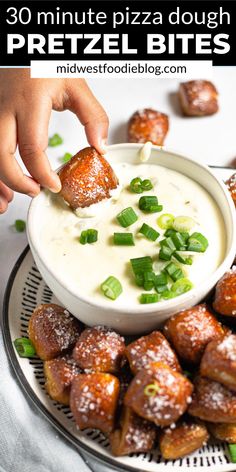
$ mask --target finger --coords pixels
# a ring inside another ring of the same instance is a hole
[[[7,199],[2,196],[0,192],[0,214],[2,214],[6,211],[8,207],[8,203]]]
[[[11,202],[14,196],[14,195],[13,191],[2,182],[0,180],[0,196],[4,198],[9,202]]]
[[[30,174],[38,183],[54,192],[59,192],[61,189],[61,184],[58,176],[51,168],[45,151],[48,145],[48,128],[51,110],[51,104],[49,101],[46,103],[42,101],[40,103],[36,101],[30,106],[29,104],[28,107],[19,111],[17,115],[18,137],[20,154],[23,161]],[[30,109],[30,120],[29,117],[29,107]]]
[[[0,115],[0,144],[1,142],[0,151],[0,177],[1,181],[11,189],[21,193],[27,194],[31,196],[34,196],[38,194],[40,189],[38,185],[34,180],[27,176],[23,174],[23,172],[16,160],[14,155],[16,147],[16,121],[14,115]]]
[[[106,152],[106,143],[108,132],[109,121],[105,111],[97,100],[84,80],[79,79],[72,82],[70,80],[70,85],[68,90],[69,104],[68,108],[76,114],[81,122],[85,127],[86,136],[90,145],[95,147],[98,152],[102,153]]]

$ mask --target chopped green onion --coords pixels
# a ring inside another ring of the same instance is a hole
[[[160,241],[160,244],[161,248],[166,247],[168,247],[172,252],[176,251],[176,247],[171,237],[168,237]]]
[[[143,288],[148,291],[152,289],[153,289],[154,285],[155,276],[154,272],[144,272],[143,277]]]
[[[155,276],[155,287],[164,286],[167,284],[167,274],[165,272],[161,272],[161,273]]]
[[[153,262],[151,258],[152,257],[146,256],[144,257],[130,259],[131,264],[133,272],[135,276],[136,277],[141,274],[142,276],[144,273],[145,272],[152,272],[152,266]]]
[[[55,133],[52,137],[49,138],[48,145],[50,147],[55,147],[62,144],[63,143],[63,139],[62,138],[59,134]]]
[[[159,294],[155,293],[142,293],[140,297],[140,303],[143,304],[155,303],[159,301],[160,299],[160,298]]]
[[[122,292],[123,291],[122,286],[119,280],[113,276],[109,276],[101,285],[101,289],[104,295],[109,298],[113,300],[115,300],[119,297]]]
[[[172,279],[174,281],[178,280],[179,279],[184,277],[183,271],[175,263],[171,262],[165,266],[165,270]]]
[[[168,300],[176,297],[176,294],[170,290],[169,289],[165,291],[164,291],[161,296],[163,296],[161,297],[165,300]]]
[[[18,338],[14,340],[14,345],[20,357],[24,357],[28,358],[33,357],[36,353],[36,351],[30,339],[23,337],[22,338]]]
[[[113,237],[113,241],[115,245],[122,245],[133,246],[135,245],[132,233],[114,233]]]
[[[189,237],[187,249],[188,251],[201,252],[205,252],[208,246],[208,240],[200,233],[195,232]]]
[[[231,461],[232,463],[236,463],[236,444],[230,444],[228,445]]]
[[[172,285],[171,290],[173,292],[178,296],[192,289],[193,287],[193,285],[191,281],[187,278],[182,278],[178,280]]]
[[[168,290],[168,286],[167,285],[164,285],[160,286],[155,286],[155,290],[158,291],[156,292],[160,294],[167,291]]]
[[[172,254],[173,254],[173,250],[168,247],[164,246],[163,246],[159,252],[159,258],[160,260],[164,260],[168,261],[171,260]]]
[[[79,238],[80,243],[84,245],[88,243],[90,244],[96,242],[98,239],[98,231],[94,229],[88,229],[81,232],[80,239]]]
[[[162,214],[157,220],[157,222],[160,228],[163,229],[167,229],[172,228],[172,224],[174,220],[174,216],[171,214]]]
[[[196,224],[196,223],[193,218],[192,218],[188,216],[179,216],[175,218],[172,226],[174,227],[172,228],[179,232],[187,232],[191,230]]]
[[[19,232],[24,232],[26,227],[26,222],[23,220],[17,219],[19,220],[15,220],[14,226],[16,231]]]
[[[173,229],[170,228],[166,230],[164,234],[164,236],[169,237],[171,237],[177,232]]]
[[[147,396],[154,396],[159,392],[160,388],[158,384],[154,381],[152,384],[148,384],[144,389],[144,394]]]
[[[142,179],[139,177],[135,177],[137,178],[132,179],[130,183],[130,190],[134,193],[143,193],[142,184]]]
[[[145,223],[144,222],[140,230],[139,229],[139,233],[143,234],[148,240],[155,241],[159,236],[160,235],[156,230]]]
[[[163,207],[163,206],[158,204],[158,200],[156,196],[144,196],[139,199],[139,209],[140,209],[145,212],[150,213],[152,213],[162,211]]]
[[[152,182],[148,179],[144,179],[142,182],[142,190],[144,191],[148,191],[152,189],[153,189],[153,187]]]
[[[64,154],[65,155],[61,157],[60,160],[62,163],[67,163],[72,158],[72,154],[67,152]]]
[[[144,276],[141,272],[140,274],[136,274],[135,277],[136,284],[140,287],[143,287],[144,281]]]
[[[173,234],[171,238],[176,248],[176,249],[181,250],[186,250],[185,239],[186,238],[183,238],[181,233],[179,232],[175,232],[177,233]]]
[[[173,255],[173,257],[181,263],[187,265],[192,265],[193,259],[192,261],[192,257],[188,257],[184,258],[179,254],[176,251]]]
[[[134,223],[138,220],[138,217],[134,211],[132,207],[128,207],[120,212],[117,216],[117,220],[121,226],[126,228]]]

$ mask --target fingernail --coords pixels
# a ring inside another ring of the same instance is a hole
[[[1,213],[5,212],[6,208],[6,200],[0,197],[0,213]]]
[[[54,193],[58,193],[61,189],[61,182],[59,177],[56,173],[52,172],[51,174],[51,178],[53,182],[53,186],[52,184],[49,188],[50,192],[51,191]]]
[[[107,141],[104,139],[102,139],[101,142],[101,148],[103,153],[105,154],[107,151]]]

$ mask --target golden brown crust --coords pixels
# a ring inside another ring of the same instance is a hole
[[[81,334],[77,342],[73,352],[73,356],[77,363],[82,369],[86,370],[106,372],[114,373],[119,371],[122,363],[125,347],[124,338],[122,337],[111,329],[100,326],[85,329]]]
[[[168,342],[161,332],[157,331],[154,331],[148,335],[141,337],[130,344],[126,348],[125,353],[130,365],[130,367],[134,375],[141,369],[146,368],[153,362],[162,362],[170,367],[177,372],[181,372],[181,368],[179,364],[178,360],[173,350],[170,346]]]
[[[81,323],[77,320],[64,308],[55,304],[44,304],[38,306],[34,311],[29,322],[29,336],[36,350],[38,356],[43,360],[49,360],[65,353],[74,346],[82,329]]]
[[[203,420],[215,423],[236,423],[236,394],[217,382],[203,377],[197,377],[194,383],[194,390],[192,403],[190,405],[188,411],[192,416],[195,416]]]
[[[235,205],[236,207],[236,173],[234,173],[225,183],[230,193],[232,198]]]
[[[211,340],[218,339],[225,335],[225,331],[222,326],[208,309],[206,304],[201,304],[183,311],[171,317],[164,326],[164,333],[173,345],[179,356],[188,362],[194,364],[198,364],[200,361],[203,353],[206,346]]]
[[[207,423],[207,427],[210,433],[217,439],[228,442],[228,443],[235,444],[236,442],[236,423],[234,424],[221,423],[217,424],[211,423]]]
[[[150,141],[154,144],[159,145],[163,145],[165,138],[169,128],[169,120],[167,115],[150,108],[147,108],[142,110],[136,111],[131,117],[128,124],[128,142],[133,142],[144,143]]]
[[[140,416],[148,420],[153,422],[158,426],[167,426],[178,420],[185,411],[191,400],[191,395],[193,388],[191,383],[183,375],[172,370],[166,365],[162,363],[152,363],[149,368],[139,371],[131,383],[126,393],[124,400],[124,404],[132,409]],[[151,388],[151,394],[147,394],[147,386],[153,386],[154,383],[155,389]]]
[[[183,83],[181,83],[179,87],[179,98],[181,107],[184,114],[188,116],[199,116],[212,115],[218,111],[218,94],[216,89],[212,82],[204,80],[194,80]]]
[[[221,340],[212,341],[208,344],[206,348],[201,361],[200,370],[200,374],[213,380],[217,381],[221,383],[232,390],[236,391],[236,335],[232,334],[225,337]]]
[[[50,360],[44,362],[44,375],[46,380],[45,385],[46,390],[52,399],[65,405],[69,405],[70,391],[72,381],[74,377],[80,373],[80,369],[76,365],[76,364],[71,355],[65,355],[67,356],[58,357],[54,359]]]
[[[161,453],[164,459],[169,460],[174,460],[190,454],[203,446],[209,440],[209,435],[207,430],[204,424],[195,422],[193,421],[179,423],[174,429],[169,428],[165,429],[161,435],[159,444]]]
[[[66,164],[63,167],[59,172],[59,176],[61,181],[62,187],[60,194],[73,210],[79,207],[87,207],[104,199],[110,197],[110,191],[118,186],[118,180],[113,170],[105,158],[98,153],[93,147],[87,147],[79,152]]]
[[[120,427],[110,434],[110,442],[112,454],[116,456],[126,455],[131,453],[146,452],[150,451],[153,447],[155,442],[157,430],[155,426],[151,423],[141,418],[133,412],[130,408],[124,407],[122,414],[120,423]]]
[[[95,372],[97,373],[85,374],[81,374],[75,377],[72,382],[70,398],[70,407],[77,425],[78,425],[81,430],[88,428],[100,429],[105,434],[109,434],[114,428],[115,415],[118,401],[119,391],[119,380],[111,374]]]
[[[213,306],[216,311],[222,315],[231,316],[236,316],[236,265],[232,269],[225,273],[216,286],[215,296]]]

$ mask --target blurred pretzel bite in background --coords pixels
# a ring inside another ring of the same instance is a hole
[[[46,380],[45,387],[49,395],[52,399],[61,403],[65,405],[69,405],[71,383],[75,376],[82,372],[81,371],[76,364],[71,355],[66,355],[50,360],[44,362],[44,375]]]
[[[213,303],[213,307],[216,311],[222,315],[231,316],[236,316],[236,266],[233,266],[232,269],[225,273],[216,286],[215,297]]]
[[[73,317],[66,309],[55,304],[44,304],[38,306],[34,311],[30,319],[28,333],[29,331],[29,337],[32,342],[39,357],[43,360],[49,360],[67,352],[69,350],[74,346],[82,329],[82,324]]]
[[[187,362],[194,364],[200,363],[202,355],[207,344],[212,340],[221,338],[225,335],[227,331],[208,309],[206,304],[201,304],[183,311],[171,317],[166,323],[164,327],[164,333],[169,340],[173,345],[178,355]]]
[[[81,334],[77,342],[73,352],[73,356],[78,365],[85,370],[97,371],[114,373],[119,371],[123,358],[125,347],[124,338],[111,329],[100,326],[85,329]]]
[[[70,407],[77,425],[82,430],[86,428],[92,428],[101,430],[105,434],[109,434],[114,429],[115,415],[118,401],[119,391],[119,380],[113,375],[105,373],[93,373],[89,374],[81,374],[75,377],[72,383],[70,398]]]
[[[121,416],[119,428],[110,434],[110,442],[112,454],[116,456],[126,455],[131,453],[146,452],[150,451],[153,447],[155,442],[157,433],[157,429],[155,425],[143,419],[137,415],[128,407],[124,407]]]
[[[236,173],[234,173],[225,183],[230,193],[232,198],[235,205],[236,207]]]
[[[218,382],[202,377],[196,377],[194,384],[194,391],[192,401],[189,407],[188,412],[190,415],[195,416],[203,420],[215,423],[236,423],[236,394]]]
[[[232,334],[220,340],[213,341],[208,344],[206,348],[201,361],[200,370],[201,375],[207,377],[211,379],[219,382],[231,389],[236,391],[236,335]]]
[[[215,87],[212,82],[205,80],[193,80],[187,82],[181,83],[179,87],[179,99],[182,110],[185,115],[190,116],[203,116],[215,114],[219,110],[218,103],[218,93]]]
[[[135,143],[144,143],[149,141],[156,145],[162,146],[169,128],[169,120],[167,115],[165,114],[150,108],[145,109],[136,111],[131,117],[128,124],[128,142]]]
[[[59,172],[59,176],[61,181],[62,187],[60,194],[73,210],[75,210],[79,207],[87,207],[111,196],[109,191],[116,189],[118,185],[118,180],[113,170],[105,158],[94,149],[96,148],[88,147],[78,152],[75,156],[73,156],[63,167]]]
[[[162,362],[170,367],[176,371],[181,372],[181,368],[179,364],[178,360],[173,350],[170,346],[168,342],[161,332],[157,331],[154,331],[148,335],[141,337],[130,344],[126,348],[125,353],[127,358],[129,362],[130,368],[134,375],[140,370],[144,368],[148,368],[151,362]]]
[[[208,432],[204,424],[191,419],[192,420],[186,421],[181,421],[177,424],[175,428],[171,428],[171,427],[164,429],[162,433],[161,433],[159,445],[161,453],[164,459],[170,460],[174,460],[192,453],[196,450],[200,448],[208,442],[209,436]]]
[[[236,424],[224,423],[214,424],[216,423],[207,423],[207,427],[209,431],[212,435],[214,437],[217,439],[228,442],[229,443],[235,444],[236,442]]]
[[[193,388],[188,379],[181,374],[176,372],[163,363],[151,363],[149,368],[139,371],[130,384],[124,398],[124,404],[132,409],[140,416],[148,420],[153,422],[158,426],[167,426],[178,420],[181,415],[186,411],[188,405],[191,401],[191,396]]]

